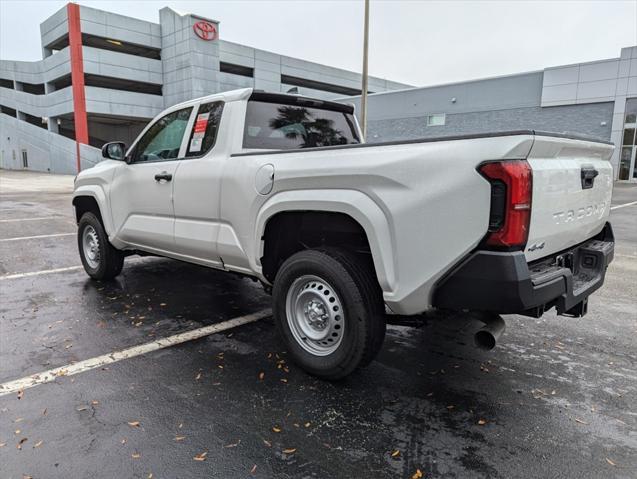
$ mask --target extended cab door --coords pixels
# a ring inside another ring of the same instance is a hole
[[[222,262],[217,253],[217,238],[219,230],[219,191],[225,156],[217,151],[216,145],[224,106],[222,101],[202,102],[197,108],[193,124],[186,136],[186,151],[174,181],[175,239],[175,251],[183,259],[215,267],[222,267]]]
[[[193,107],[187,107],[167,113],[146,129],[129,153],[130,160],[116,172],[110,191],[111,209],[117,237],[131,246],[146,250],[162,252],[174,252],[174,228],[173,183],[177,168],[185,150],[184,135],[188,128]]]

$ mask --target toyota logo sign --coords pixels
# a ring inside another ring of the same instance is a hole
[[[197,21],[193,26],[194,33],[200,38],[204,40],[209,41],[213,40],[217,38],[217,30],[215,26],[211,23],[206,21]]]

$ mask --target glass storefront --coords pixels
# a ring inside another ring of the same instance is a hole
[[[637,167],[636,163],[637,147],[637,98],[626,100],[626,105],[624,121],[624,126],[620,156],[619,173],[618,180],[628,180],[637,181]]]

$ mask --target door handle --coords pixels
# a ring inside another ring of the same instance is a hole
[[[164,172],[159,173],[154,176],[154,179],[158,182],[163,181],[161,180],[168,182],[172,180],[172,174],[168,173],[164,171]]]

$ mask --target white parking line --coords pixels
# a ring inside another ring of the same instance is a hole
[[[628,203],[614,206],[609,209],[613,210],[626,207],[628,206],[637,205],[637,201],[633,201],[633,202]]]
[[[74,375],[110,364],[158,350],[204,337],[262,319],[271,315],[271,310],[267,309],[255,313],[235,318],[216,324],[181,333],[144,344],[81,361],[4,383],[0,385],[0,396],[16,393],[35,386],[53,381],[58,377]]]
[[[51,215],[53,216],[45,217],[20,218],[12,219],[2,219],[1,218],[0,223],[18,222],[29,221],[39,221],[43,220],[64,219],[72,220],[72,218],[70,217],[66,217],[58,215]]]
[[[0,281],[4,280],[15,279],[34,276],[57,273],[82,269],[81,265],[75,266],[59,268],[22,273],[11,274],[0,276]]]
[[[59,233],[57,234],[39,235],[35,236],[19,237],[0,239],[0,242],[9,242],[14,241],[29,240],[45,238],[58,237],[76,235],[76,233]]]

